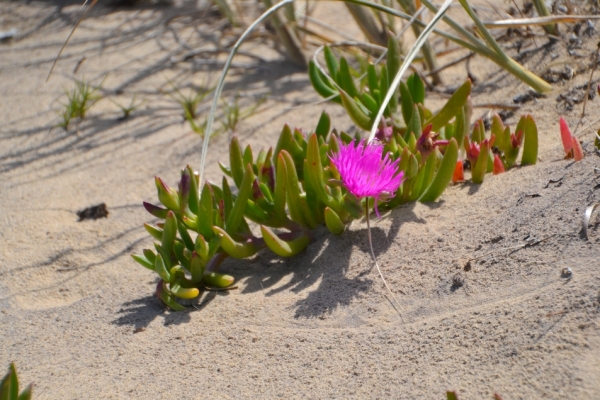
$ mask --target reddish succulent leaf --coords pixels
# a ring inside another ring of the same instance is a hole
[[[493,174],[496,175],[497,175],[505,172],[505,168],[503,163],[502,161],[497,154],[494,155]]]
[[[563,146],[565,153],[568,157],[573,147],[572,136],[572,134],[565,120],[564,120],[561,116],[559,122],[560,126],[560,130]]]
[[[573,154],[575,161],[579,161],[583,159],[583,151],[580,143],[578,139],[574,137],[572,137],[572,144]]]
[[[452,179],[452,183],[453,181],[455,183],[464,181],[464,173],[463,162],[462,160],[458,160],[456,164]]]

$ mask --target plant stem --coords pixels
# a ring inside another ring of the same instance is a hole
[[[368,198],[365,202],[365,212],[368,231],[368,237],[371,254],[372,257],[378,272],[384,284],[391,295],[400,309],[403,310],[398,300],[388,285],[381,271],[376,258],[373,247],[371,229],[370,230],[369,209],[369,203]],[[401,317],[402,317],[400,312],[392,302],[393,307]]]

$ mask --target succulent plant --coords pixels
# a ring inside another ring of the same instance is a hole
[[[0,400],[28,400],[31,398],[32,390],[33,385],[31,384],[24,390],[19,394],[19,385],[17,373],[13,362],[12,364],[11,362],[8,373],[4,376],[0,382]]]
[[[309,134],[285,124],[274,149],[262,150],[255,156],[251,146],[242,147],[235,135],[229,145],[229,166],[219,163],[224,175],[220,185],[210,182],[200,183],[198,174],[189,166],[183,169],[177,188],[170,188],[160,177],[155,179],[160,206],[144,203],[147,212],[164,221],[155,225],[145,224],[146,229],[157,241],[153,248],[132,256],[141,265],[156,272],[160,278],[155,294],[173,310],[185,309],[176,299],[194,299],[208,288],[227,288],[235,282],[232,276],[219,273],[219,267],[227,257],[242,259],[252,256],[265,247],[282,257],[293,256],[305,249],[311,241],[313,230],[324,224],[332,234],[341,235],[352,220],[364,217],[366,209],[387,210],[412,201],[431,202],[437,200],[454,177],[459,155],[459,143],[463,143],[468,156],[478,154],[472,161],[474,181],[484,180],[478,176],[494,169],[494,159],[491,151],[495,136],[486,139],[482,121],[476,123],[472,133],[468,135],[470,108],[468,100],[471,85],[468,79],[436,114],[423,106],[425,90],[418,75],[412,75],[401,87],[397,109],[401,109],[403,124],[390,113],[389,123],[384,121],[378,133],[379,145],[369,148],[359,136],[332,130],[329,114],[322,113],[315,130]],[[537,130],[532,118],[526,115],[517,128],[520,133],[516,136],[496,117],[491,131],[498,133],[500,163],[513,165],[524,137],[523,163],[534,163],[537,152]],[[386,169],[386,180],[380,188],[360,190],[361,179],[348,180],[349,170],[343,163],[367,157],[365,168],[372,166]],[[250,228],[250,222],[259,225],[260,236],[255,235]],[[339,157],[341,147],[348,154],[353,155],[349,161]],[[519,137],[515,156],[512,137]],[[366,202],[368,196],[376,198],[376,202]],[[383,160],[369,160],[375,155]]]

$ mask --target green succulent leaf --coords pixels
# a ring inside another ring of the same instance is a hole
[[[313,60],[309,60],[309,78],[313,87],[318,94],[325,98],[330,98],[332,102],[341,103],[340,99],[339,92],[330,86],[326,77],[322,73],[317,66]]]
[[[412,73],[409,77],[406,82],[406,86],[407,86],[411,95],[413,101],[416,103],[424,104],[425,98],[425,87],[423,81],[417,73]]]
[[[308,170],[307,171],[310,178],[310,181],[319,199],[324,203],[330,206],[333,204],[333,199],[325,190],[326,183],[324,182],[322,163],[318,143],[317,136],[313,134],[309,137],[308,144],[308,148],[306,156]],[[331,141],[336,141],[335,136]]]
[[[171,276],[165,265],[162,254],[158,254],[156,258],[155,263],[154,269],[163,281],[168,282],[172,281],[171,280]]]
[[[480,146],[480,152],[474,167],[472,165],[472,179],[473,183],[479,184],[483,183],[488,167],[489,152],[490,150],[488,141],[483,141]]]
[[[162,229],[152,225],[145,223],[144,226],[147,232],[155,239],[161,241],[163,236],[163,231]]]
[[[410,123],[413,118],[413,113],[415,104],[409,89],[406,83],[401,82],[399,86],[400,92],[400,102],[402,114],[404,120],[407,125]]]
[[[241,225],[244,215],[244,210],[246,206],[252,190],[252,183],[255,178],[252,168],[249,164],[245,166],[245,171],[239,192],[232,209],[227,218],[225,225],[225,231],[230,234],[234,234]]]
[[[180,283],[175,283],[170,286],[170,290],[172,294],[180,298],[185,299],[193,299],[197,297],[200,293],[199,289],[194,287],[190,288],[186,288],[182,287]]]
[[[372,97],[379,101],[379,84],[375,67],[373,64],[369,64],[367,68],[367,81],[370,93],[371,93]]]
[[[179,197],[177,191],[167,186],[159,177],[155,177],[155,182],[157,189],[159,201],[166,207],[171,210],[176,211],[180,209],[179,201]]]
[[[326,63],[330,76],[334,77],[338,75],[339,65],[337,59],[329,46],[325,46],[323,52],[324,50],[324,56]]]
[[[194,215],[198,215],[199,205],[199,194],[198,177],[193,170],[190,165],[187,165],[186,168],[191,178],[190,186],[190,190],[188,200],[188,205],[189,209]]]
[[[289,241],[285,241],[276,235],[272,230],[261,224],[261,232],[266,245],[275,253],[283,257],[289,257],[297,254],[306,248],[310,241],[310,237],[306,234],[302,233],[296,238]]]
[[[358,97],[359,93],[355,85],[347,62],[345,58],[341,57],[339,66],[338,77],[338,83],[343,90],[352,98]]]
[[[30,400],[32,395],[33,384],[29,384],[26,389],[19,395],[18,400]]]
[[[234,135],[231,140],[229,150],[229,156],[231,175],[233,179],[236,186],[240,187],[242,180],[244,175],[245,165],[241,148],[239,141],[236,135]]]
[[[206,240],[210,240],[214,236],[212,229],[214,218],[214,214],[213,197],[211,187],[208,183],[204,185],[201,195],[199,209],[199,214],[203,217],[199,217],[197,221],[197,225],[198,233],[204,236]]]
[[[525,115],[525,122],[523,128],[524,135],[523,152],[521,160],[521,165],[535,165],[537,161],[538,149],[538,132],[537,127],[533,118],[531,115]]]
[[[331,120],[329,114],[328,114],[324,111],[323,111],[318,122],[315,132],[317,136],[323,138],[323,140],[326,140],[330,130],[331,124]]]
[[[287,192],[287,203],[291,219],[303,226],[313,228],[317,226],[316,220],[312,210],[309,210],[305,196],[301,193],[297,175],[292,158],[286,151],[281,151],[280,156],[285,164]]]
[[[229,275],[214,272],[205,274],[203,280],[206,285],[218,288],[225,288],[231,286],[234,282],[234,277]]]
[[[177,232],[177,228],[178,224],[175,214],[170,210],[165,220],[165,223],[161,240],[161,246],[167,255],[172,251]]]
[[[132,258],[141,265],[153,271],[155,271],[154,263],[147,259],[145,256],[136,254],[132,254]]]
[[[335,235],[339,235],[343,233],[345,229],[345,225],[337,213],[330,208],[326,207],[324,212],[325,220],[326,225],[330,232]]]
[[[221,246],[226,253],[233,258],[242,259],[249,257],[257,253],[257,249],[251,241],[241,242],[236,241],[224,230],[218,227],[213,227],[214,232],[221,237]]]
[[[448,123],[452,118],[458,114],[463,106],[464,106],[471,91],[471,82],[468,78],[465,83],[455,91],[455,92],[442,108],[442,109],[425,122],[425,126],[432,124],[432,131],[436,132]]]
[[[340,89],[341,100],[342,98],[342,104],[346,110],[349,116],[356,125],[362,129],[366,130],[370,130],[373,122],[371,115],[368,115],[357,103],[357,102],[344,91]]]
[[[438,199],[451,181],[458,158],[458,143],[453,137],[447,146],[446,146],[444,155],[436,174],[431,183],[418,200],[422,202],[432,202]]]
[[[177,302],[171,297],[170,292],[166,289],[165,284],[161,282],[157,291],[157,295],[161,300],[166,305],[170,308],[175,311],[184,311],[186,308]]]
[[[191,281],[195,284],[199,283],[202,279],[204,274],[206,262],[204,261],[203,257],[194,252],[190,261],[190,265]]]

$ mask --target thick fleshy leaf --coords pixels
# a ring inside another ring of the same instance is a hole
[[[388,42],[387,46],[388,52],[386,58],[386,62],[388,78],[388,82],[392,82],[400,68],[402,62],[401,57],[401,52],[400,45],[399,41],[394,34],[390,32],[388,35]],[[398,104],[398,92],[396,91],[390,100],[388,106],[388,110],[396,111]]]
[[[471,82],[468,78],[465,83],[455,91],[455,92],[442,108],[442,109],[430,118],[424,125],[433,124],[433,131],[436,132],[445,125],[460,112],[461,108],[464,106],[471,91]]]
[[[436,174],[429,186],[421,196],[418,201],[425,202],[431,202],[438,199],[451,181],[453,176],[458,157],[458,144],[453,137],[445,148],[445,152]]]
[[[377,73],[374,65],[373,64],[369,64],[367,68],[367,79],[369,90],[373,98],[380,103],[380,100],[378,95],[379,91],[379,83],[377,77]]]
[[[243,156],[243,165],[245,166],[249,164],[253,165],[253,159],[254,161],[252,149],[250,145],[247,145],[244,151]]]
[[[496,138],[495,144],[498,148],[503,149],[505,145],[505,140],[507,140],[504,135],[505,127],[503,122],[500,116],[496,112],[492,117],[491,129],[490,130],[491,132]]]
[[[179,211],[185,212],[188,206],[189,196],[191,186],[191,182],[193,178],[193,172],[192,175],[186,167],[182,171],[181,178],[179,184],[178,197],[179,195]]]
[[[272,230],[261,224],[261,232],[266,245],[275,253],[283,257],[289,257],[297,254],[306,248],[310,241],[310,237],[304,233],[302,233],[296,238],[289,241],[285,241],[276,235]]]
[[[144,208],[152,215],[158,218],[165,219],[167,214],[169,210],[152,204],[144,201],[143,204]]]
[[[166,288],[164,282],[160,281],[158,284],[156,292],[157,297],[166,305],[170,308],[175,311],[183,311],[187,308],[178,303],[171,297],[170,292]]]
[[[464,175],[464,170],[463,161],[459,159],[456,163],[452,179],[453,183],[462,182],[465,180]]]
[[[189,209],[194,215],[198,215],[199,203],[199,188],[197,178],[195,173],[189,164],[186,168],[191,176],[190,189],[188,199],[188,205]]]
[[[274,195],[274,218],[279,221],[283,221],[287,220],[287,214],[285,213],[286,195],[286,188],[287,184],[286,176],[285,163],[283,157],[278,157],[276,164],[276,175]]]
[[[560,132],[564,150],[566,156],[568,157],[572,150],[573,146],[572,138],[572,134],[566,122],[563,117],[560,117],[559,123],[560,127]]]
[[[439,153],[439,149],[435,149],[435,151],[428,156],[422,169],[423,173],[423,178],[419,182],[419,186],[416,187],[414,193],[414,200],[420,198],[432,182],[434,177],[437,160],[437,153]]]
[[[132,254],[132,258],[141,265],[153,271],[155,271],[154,263],[153,263],[144,256],[142,255]]]
[[[318,137],[322,137],[325,141],[326,140],[330,130],[331,124],[331,120],[329,114],[328,114],[324,111],[323,111],[318,122],[315,132]]]
[[[333,52],[329,46],[325,46],[323,52],[326,63],[329,73],[331,77],[336,77],[338,73],[339,68],[339,64]]]
[[[523,128],[524,134],[523,151],[521,161],[521,165],[532,165],[536,164],[537,160],[538,150],[538,132],[537,127],[533,118],[531,115],[525,115],[525,123]]]
[[[325,223],[330,232],[335,235],[339,235],[345,231],[345,225],[337,213],[327,206],[324,211],[324,215]]]
[[[171,211],[169,211],[165,220],[161,242],[161,246],[165,252],[169,255],[172,250],[174,242],[176,237],[177,231],[177,227],[178,223],[175,214]]]
[[[233,258],[242,259],[249,257],[257,253],[257,249],[251,241],[242,242],[238,242],[233,239],[226,231],[218,227],[213,227],[215,233],[221,237],[221,246],[226,253]]]
[[[499,156],[496,154],[494,154],[494,158],[493,173],[495,175],[497,175],[505,172],[505,168],[503,163]]]
[[[225,288],[231,286],[234,282],[234,278],[229,275],[212,272],[212,273],[205,274],[203,278],[204,282],[207,286],[210,286],[218,288]]]
[[[168,282],[172,281],[171,280],[171,276],[165,265],[162,254],[158,254],[156,258],[155,263],[154,269],[163,281]]]
[[[339,65],[338,78],[338,83],[343,90],[351,97],[354,98],[358,96],[358,90],[355,85],[347,62],[345,58],[341,57]]]
[[[33,385],[34,384],[29,384],[26,389],[19,395],[18,400],[30,400],[32,395]]]
[[[157,189],[159,201],[166,207],[171,210],[176,211],[180,209],[179,204],[179,197],[177,191],[171,188],[159,177],[155,177],[155,182]]]
[[[406,84],[411,94],[412,100],[416,103],[424,104],[425,96],[425,87],[423,81],[417,73],[412,73],[407,79]]]
[[[402,82],[400,84],[400,102],[402,114],[405,122],[408,125],[411,121],[413,117],[413,113],[415,104],[409,89],[406,83]]]
[[[194,241],[193,241],[184,224],[180,223],[179,222],[177,226],[179,234],[179,235],[185,245],[185,247],[192,251],[194,250]]]
[[[333,198],[328,194],[326,193],[325,188],[326,184],[324,180],[323,173],[322,162],[318,145],[317,135],[315,133],[309,137],[306,157],[307,163],[307,172],[310,177],[310,181],[319,199],[324,203],[331,206],[333,202]]]
[[[200,293],[199,289],[194,287],[192,288],[185,288],[180,285],[181,284],[175,283],[170,286],[170,290],[172,294],[180,298],[185,299],[193,299],[197,297]]]
[[[203,188],[201,195],[199,207],[199,215],[202,217],[199,217],[197,223],[197,227],[199,234],[203,235],[206,240],[210,240],[214,235],[212,229],[214,218],[214,214],[213,197],[211,187],[207,182]]]
[[[152,225],[145,223],[144,226],[147,232],[155,239],[161,241],[163,236],[163,231],[162,229]]]
[[[474,166],[472,166],[472,181],[477,184],[481,184],[484,180],[488,165],[489,149],[489,142],[485,139],[480,146],[480,152],[476,162]]]
[[[186,247],[181,243],[182,242],[176,241],[173,246],[173,252],[175,255],[178,263],[182,266],[189,271],[190,269],[190,261],[185,255],[186,253],[189,254],[189,251],[186,251]]]
[[[229,148],[229,158],[231,174],[235,184],[239,189],[244,175],[245,165],[243,158],[241,147],[238,139],[236,135],[234,135],[231,140]]]
[[[321,72],[313,60],[310,60],[308,70],[309,74],[309,78],[313,87],[318,94],[325,98],[331,98],[331,101],[338,103],[340,103],[340,99],[339,94],[335,89],[330,86],[327,79]]]
[[[573,136],[572,138],[573,156],[575,160],[575,161],[579,161],[583,159],[584,157],[582,146],[577,138]]]
[[[249,164],[245,166],[245,171],[238,195],[236,199],[230,214],[228,216],[225,225],[225,231],[230,234],[234,234],[236,232],[242,221],[244,216],[244,210],[246,206],[252,190],[252,183],[255,178],[252,168]]]
[[[373,122],[372,120],[372,116],[368,115],[365,110],[361,109],[354,99],[348,95],[345,91],[341,90],[340,93],[343,105],[348,115],[356,125],[362,129],[366,130],[370,130]]]
[[[453,136],[456,140],[459,145],[463,143],[464,137],[468,136],[469,127],[466,121],[466,117],[464,107],[462,107],[457,114],[455,118],[454,129],[454,134]]]
[[[203,257],[194,252],[190,261],[190,265],[191,281],[196,284],[202,280],[204,273],[205,269],[206,261],[204,261]]]
[[[305,195],[301,191],[298,179],[292,158],[286,151],[282,151],[279,156],[283,158],[285,164],[287,191],[287,203],[291,219],[304,226],[314,229],[318,225],[316,218],[313,214],[315,210],[310,210],[307,204]]]
[[[282,150],[286,150],[292,157],[295,162],[303,161],[304,157],[304,152],[302,148],[294,138],[291,127],[287,124],[285,124],[280,135],[273,157],[273,162],[276,163],[278,155]],[[303,166],[296,165],[297,169],[298,168]]]

